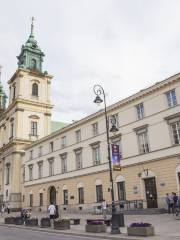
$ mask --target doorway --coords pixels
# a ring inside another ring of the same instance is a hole
[[[155,177],[150,178],[144,179],[145,183],[146,201],[147,199],[147,208],[156,208],[158,207],[157,200],[157,195],[156,182]]]
[[[56,190],[54,186],[52,186],[53,187],[50,187],[49,191],[49,195],[50,197],[49,196],[50,203],[55,204],[56,204]]]

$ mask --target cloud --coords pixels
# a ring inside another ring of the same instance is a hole
[[[21,46],[25,42],[28,37],[30,29],[30,17],[34,15],[36,19],[35,26],[35,35],[41,48],[46,54],[44,61],[44,69],[55,76],[52,82],[52,102],[54,105],[53,116],[54,120],[66,121],[77,120],[99,109],[93,104],[94,97],[93,90],[93,85],[98,83],[102,85],[107,93],[107,103],[110,104],[120,100],[138,91],[179,71],[180,53],[180,17],[179,13],[180,5],[180,1],[176,0],[154,0],[150,1],[138,0],[75,0],[54,0],[38,1],[32,0],[30,5],[21,0],[5,1],[0,0],[1,4],[0,27],[1,31],[0,44],[0,64],[4,66],[3,73],[3,82],[6,87],[6,91],[9,91],[6,83],[16,69],[17,64],[16,56],[19,54]]]

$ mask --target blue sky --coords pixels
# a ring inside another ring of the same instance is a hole
[[[44,61],[43,69],[47,71],[54,76],[52,87],[52,102],[54,105],[53,116],[53,120],[69,122],[73,120],[77,120],[99,110],[99,109],[93,102],[94,98],[93,87],[94,84],[101,84],[107,93],[107,103],[111,104],[124,98],[136,92],[168,77],[180,71],[180,1],[176,0],[87,0],[33,0],[29,1],[17,0],[0,0],[0,63],[3,67],[2,74],[2,81],[8,94],[8,87],[6,83],[15,71],[17,67],[17,61],[16,56],[20,54],[21,45],[25,43],[30,33],[30,17],[35,16],[35,36],[41,48],[46,55]]]

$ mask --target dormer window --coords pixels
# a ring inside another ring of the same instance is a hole
[[[33,83],[32,86],[32,96],[38,96],[38,84],[37,83]]]

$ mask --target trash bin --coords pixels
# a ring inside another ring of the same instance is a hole
[[[116,211],[113,217],[114,217],[114,221],[112,217],[112,224],[113,222],[113,221],[117,223],[118,223],[119,227],[124,227],[125,226],[124,223],[124,213],[119,211],[117,213]]]

